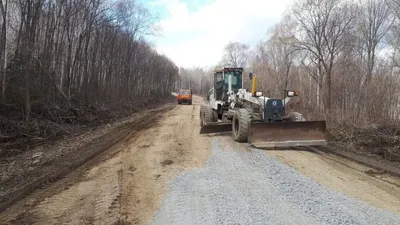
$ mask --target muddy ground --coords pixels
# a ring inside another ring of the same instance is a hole
[[[232,141],[230,137],[225,135],[199,135],[200,127],[199,115],[200,105],[204,103],[202,98],[195,96],[193,105],[167,105],[149,112],[136,115],[129,121],[119,126],[114,125],[106,126],[92,137],[90,144],[81,145],[78,137],[69,141],[69,146],[60,145],[52,149],[26,153],[25,158],[30,163],[19,168],[33,178],[42,180],[48,185],[32,186],[35,191],[14,204],[5,205],[7,199],[3,198],[2,202],[4,206],[10,206],[0,213],[0,224],[150,224],[154,215],[161,206],[169,190],[169,185],[178,175],[201,168],[210,156],[212,141],[217,140],[231,147],[223,151],[250,152],[250,147],[246,144],[240,144]],[[400,178],[390,175],[337,156],[315,151],[314,150],[270,150],[264,152],[269,157],[273,157],[295,169],[305,176],[333,190],[340,192],[378,208],[400,216]],[[1,162],[2,180],[14,179],[13,183],[1,182],[1,196],[16,195],[30,185],[24,183],[24,179],[13,178],[16,173],[12,162]],[[52,154],[58,154],[51,160],[47,159]],[[61,168],[64,170],[58,176],[56,171]],[[88,161],[81,166],[78,166],[83,160]],[[81,150],[86,154],[81,154]]]

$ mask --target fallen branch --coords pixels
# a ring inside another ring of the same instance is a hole
[[[47,121],[59,128],[68,134],[72,133],[59,125],[58,124],[46,119]]]

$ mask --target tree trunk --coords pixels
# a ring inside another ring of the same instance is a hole
[[[1,96],[1,102],[5,103],[6,101],[6,82],[7,76],[6,72],[7,62],[7,28],[8,0],[5,0],[5,4],[3,6],[3,0],[0,4],[1,11],[3,20],[1,32],[0,43],[0,50],[1,48],[0,57],[0,66]]]

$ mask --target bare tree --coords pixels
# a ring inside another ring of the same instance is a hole
[[[157,34],[158,30],[159,30],[155,23],[158,18],[150,13],[147,8],[146,8],[138,2],[134,0],[118,0],[112,9],[113,13],[115,16],[115,22],[121,27],[132,33],[135,38],[141,35],[153,35]]]
[[[224,54],[222,59],[221,64],[225,66],[236,67],[246,67],[247,63],[248,56],[249,46],[245,44],[237,42],[230,42],[225,46],[224,50]]]
[[[271,63],[273,68],[269,71],[277,77],[279,91],[282,93],[283,90],[287,90],[289,84],[291,71],[298,48],[294,47],[295,39],[291,36],[287,34],[287,30],[291,30],[290,24],[282,22],[283,23],[279,23],[273,28],[271,36],[268,40],[266,44],[266,55]]]
[[[331,94],[332,85],[332,77],[334,66],[338,56],[345,47],[346,42],[354,17],[352,14],[351,5],[342,0],[308,0],[306,1],[300,1],[293,9],[293,19],[298,22],[299,34],[293,32],[293,38],[297,39],[296,47],[308,52],[308,57],[303,60],[303,64],[307,66],[311,65],[316,68],[316,73],[308,72],[318,84],[319,90],[319,96],[323,96],[326,104],[322,106],[328,113],[331,109],[332,93]],[[326,85],[327,95],[323,95],[323,89]]]
[[[386,3],[395,16],[399,19],[400,19],[400,2],[397,0],[385,0]]]
[[[384,1],[380,0],[362,0],[357,10],[357,31],[361,33],[358,42],[361,44],[360,49],[360,53],[362,58],[365,63],[365,79],[366,83],[370,82],[375,64],[375,60],[379,45],[382,39],[387,33],[391,27],[394,21],[394,17],[392,15],[388,6]]]
[[[6,76],[7,56],[7,39],[8,9],[8,0],[5,0],[4,3],[1,0],[0,6],[0,10],[2,21],[0,39],[0,76],[1,96],[1,101],[4,103],[6,99],[5,93],[6,85]]]
[[[358,50],[360,55],[361,63],[363,70],[361,74],[363,78],[360,83],[359,94],[359,101],[360,106],[357,110],[362,111],[366,110],[370,112],[371,107],[366,107],[367,99],[370,98],[371,91],[369,91],[372,77],[376,62],[376,55],[382,45],[381,41],[385,36],[393,25],[394,19],[387,4],[383,1],[379,0],[368,0],[366,1],[361,1],[356,11],[357,13],[357,28],[358,40],[357,42],[359,46]]]
[[[387,3],[388,7],[393,14],[395,18],[395,21],[390,30],[387,36],[387,40],[390,45],[394,50],[393,56],[392,57],[393,63],[394,63],[396,67],[400,67],[400,55],[399,57],[400,49],[400,39],[398,38],[400,35],[400,2],[396,0],[386,0],[385,2]]]

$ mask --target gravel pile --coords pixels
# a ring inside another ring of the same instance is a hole
[[[400,216],[373,207],[367,204],[351,198],[341,193],[328,189],[320,184],[298,173],[293,169],[268,156],[262,150],[254,149],[250,152],[224,151],[218,141],[214,140],[212,147],[212,155],[208,160],[203,168],[189,172],[178,177],[171,182],[169,192],[163,202],[162,206],[153,218],[153,224],[203,224],[305,224],[309,225],[317,224],[400,224]]]

